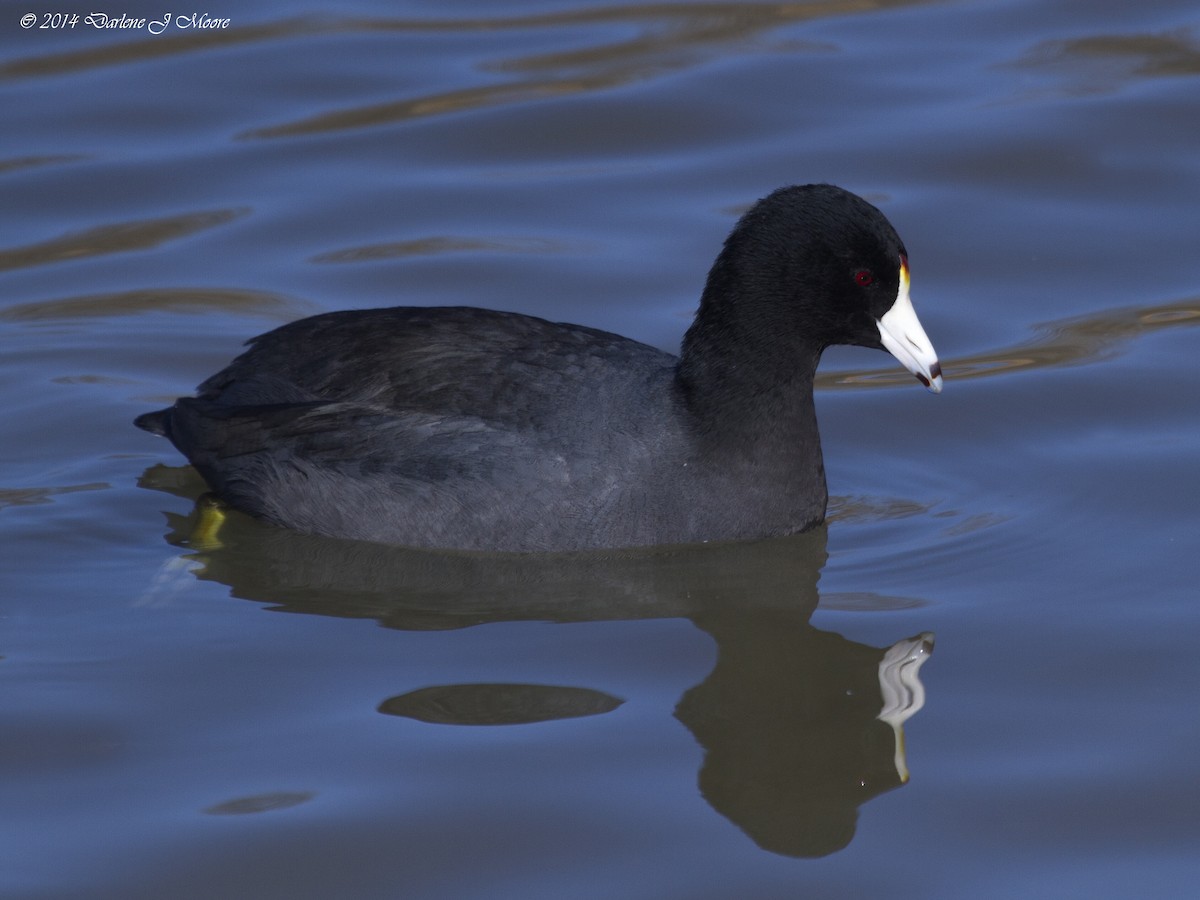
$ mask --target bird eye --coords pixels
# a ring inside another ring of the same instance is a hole
[[[863,269],[857,271],[854,276],[854,279],[857,285],[864,287],[870,285],[874,280],[874,275],[869,269]]]

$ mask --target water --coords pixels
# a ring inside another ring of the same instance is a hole
[[[1200,870],[1196,628],[1200,282],[1195,233],[1200,197],[1200,24],[1193,3],[1014,2],[588,5],[529,3],[259,5],[207,12],[228,29],[22,29],[23,6],[0,9],[0,623],[1,895],[21,898],[240,897],[1193,897]],[[930,397],[884,354],[840,348],[827,354],[817,398],[833,504],[827,530],[768,544],[520,561],[421,553],[304,538],[236,520],[220,548],[199,552],[176,543],[201,486],[169,446],[129,424],[225,364],[246,337],[312,311],[401,303],[470,303],[594,325],[675,350],[709,264],[738,211],[779,184],[829,180],[868,196],[891,217],[910,249],[915,304],[948,372],[944,394]],[[888,647],[929,632],[937,639],[910,692],[900,758],[879,674]],[[167,10],[135,3],[110,13],[158,20]]]

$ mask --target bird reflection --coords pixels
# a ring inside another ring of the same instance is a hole
[[[852,841],[861,804],[907,781],[902,724],[924,704],[924,690],[916,673],[932,651],[933,636],[927,632],[880,649],[852,641],[809,623],[818,601],[817,580],[827,554],[824,528],[786,538],[747,543],[547,555],[437,553],[303,535],[266,526],[236,514],[223,527],[220,545],[195,553],[191,577],[227,584],[234,596],[271,604],[278,610],[374,620],[389,628],[411,630],[448,629],[500,621],[572,622],[685,617],[714,639],[718,661],[704,680],[684,693],[674,713],[705,751],[698,786],[707,802],[766,850],[787,856],[814,857],[836,852]],[[433,686],[382,700],[378,711],[442,725],[509,725],[608,713],[622,700],[586,687],[481,683]],[[154,467],[142,478],[145,485],[187,495],[194,492],[185,470]],[[175,530],[167,539],[181,542],[191,529],[187,518],[168,514]]]
[[[907,780],[901,731],[882,719],[881,661],[890,653],[922,662],[932,648],[932,636],[927,633],[880,650],[810,626],[805,615],[775,610],[741,618],[739,609],[701,615],[694,620],[718,642],[718,661],[706,680],[685,693],[675,713],[707,751],[698,781],[703,795],[712,807],[740,826],[762,848],[788,856],[822,856],[845,847],[854,835],[859,805]],[[917,711],[911,705],[902,711],[903,719]]]

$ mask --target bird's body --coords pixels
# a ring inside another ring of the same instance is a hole
[[[813,376],[823,347],[840,341],[880,346],[883,315],[908,302],[903,247],[877,209],[836,187],[813,186],[779,190],[744,216],[715,264],[680,358],[608,332],[516,314],[465,307],[403,307],[328,313],[293,322],[251,340],[250,349],[173,407],[138,418],[139,426],[170,437],[222,500],[250,514],[300,531],[414,546],[503,551],[566,550],[765,537],[798,532],[823,520],[827,496],[812,394]],[[862,304],[862,310],[827,306],[820,282]],[[917,376],[940,386],[931,348]],[[831,220],[832,232],[814,233],[813,206]]]

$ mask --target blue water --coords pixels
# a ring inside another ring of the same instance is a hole
[[[25,7],[0,7],[0,896],[19,898],[260,898],[1193,897],[1200,874],[1200,720],[1197,716],[1200,263],[1195,249],[1200,190],[1200,19],[1192,2],[575,3],[527,3],[255,5],[206,10],[227,29],[21,28]],[[945,392],[934,398],[882,353],[838,348],[827,353],[816,395],[832,501],[827,529],[768,544],[531,560],[462,557],[303,538],[236,518],[211,550],[180,545],[200,483],[166,442],[131,427],[132,417],[189,391],[256,333],[311,312],[379,305],[468,303],[601,327],[675,351],[715,252],[740,210],[778,185],[828,180],[867,196],[887,213],[910,249],[915,304],[946,369]],[[928,632],[936,636],[904,725],[903,782],[878,670],[887,648]],[[169,10],[136,3],[108,13],[159,19]]]

